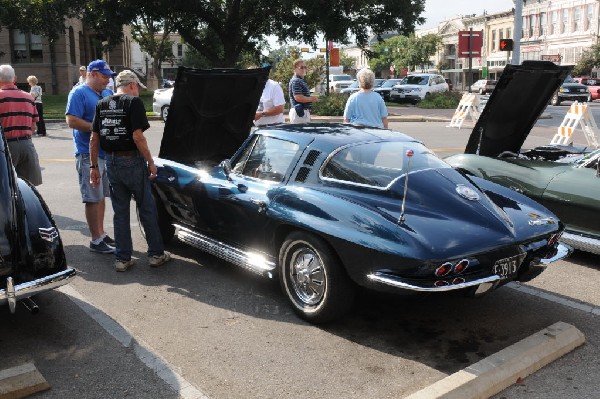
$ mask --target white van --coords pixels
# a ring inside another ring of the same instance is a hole
[[[399,102],[406,101],[415,104],[433,93],[449,91],[449,86],[442,75],[427,73],[415,73],[407,76],[405,80],[401,84],[394,86],[390,92],[390,100]]]

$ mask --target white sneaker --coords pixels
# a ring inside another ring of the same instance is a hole
[[[158,255],[150,256],[149,259],[149,263],[151,267],[157,267],[161,266],[167,262],[171,260],[171,255],[168,251],[164,251],[162,255]]]

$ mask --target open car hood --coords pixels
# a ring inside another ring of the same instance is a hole
[[[224,159],[231,157],[249,135],[262,92],[269,74],[269,68],[251,69],[196,69],[179,67],[159,153],[159,157],[186,164],[199,162],[216,164]]]
[[[465,153],[487,156],[496,156],[503,152],[508,151],[518,153],[532,128],[540,115],[546,107],[550,98],[559,87],[570,72],[572,66],[560,66],[548,61],[524,61],[522,65],[507,65],[498,81],[495,89],[492,93],[472,132],[466,147]]]

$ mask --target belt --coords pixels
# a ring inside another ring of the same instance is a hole
[[[113,157],[117,156],[128,157],[133,157],[138,155],[140,153],[136,150],[124,150],[122,151],[118,151],[106,152],[106,155]]]
[[[22,136],[11,138],[7,138],[6,140],[7,142],[20,141],[29,140],[31,139],[31,135],[25,135],[27,136]]]

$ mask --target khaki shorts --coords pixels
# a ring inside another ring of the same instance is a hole
[[[309,123],[311,120],[310,113],[311,112],[307,109],[304,110],[304,115],[303,117],[299,117],[296,112],[296,111],[292,106],[289,112],[289,117],[290,123]]]
[[[110,195],[108,178],[106,172],[105,161],[102,159],[98,159],[98,166],[101,177],[101,184],[97,187],[93,187],[90,182],[90,158],[89,154],[76,154],[76,168],[78,172],[80,190],[83,203],[97,203],[102,201],[105,197],[109,197]]]
[[[9,148],[13,164],[18,177],[28,181],[35,186],[42,184],[42,178],[38,155],[31,138],[27,140],[11,141],[7,143]]]

